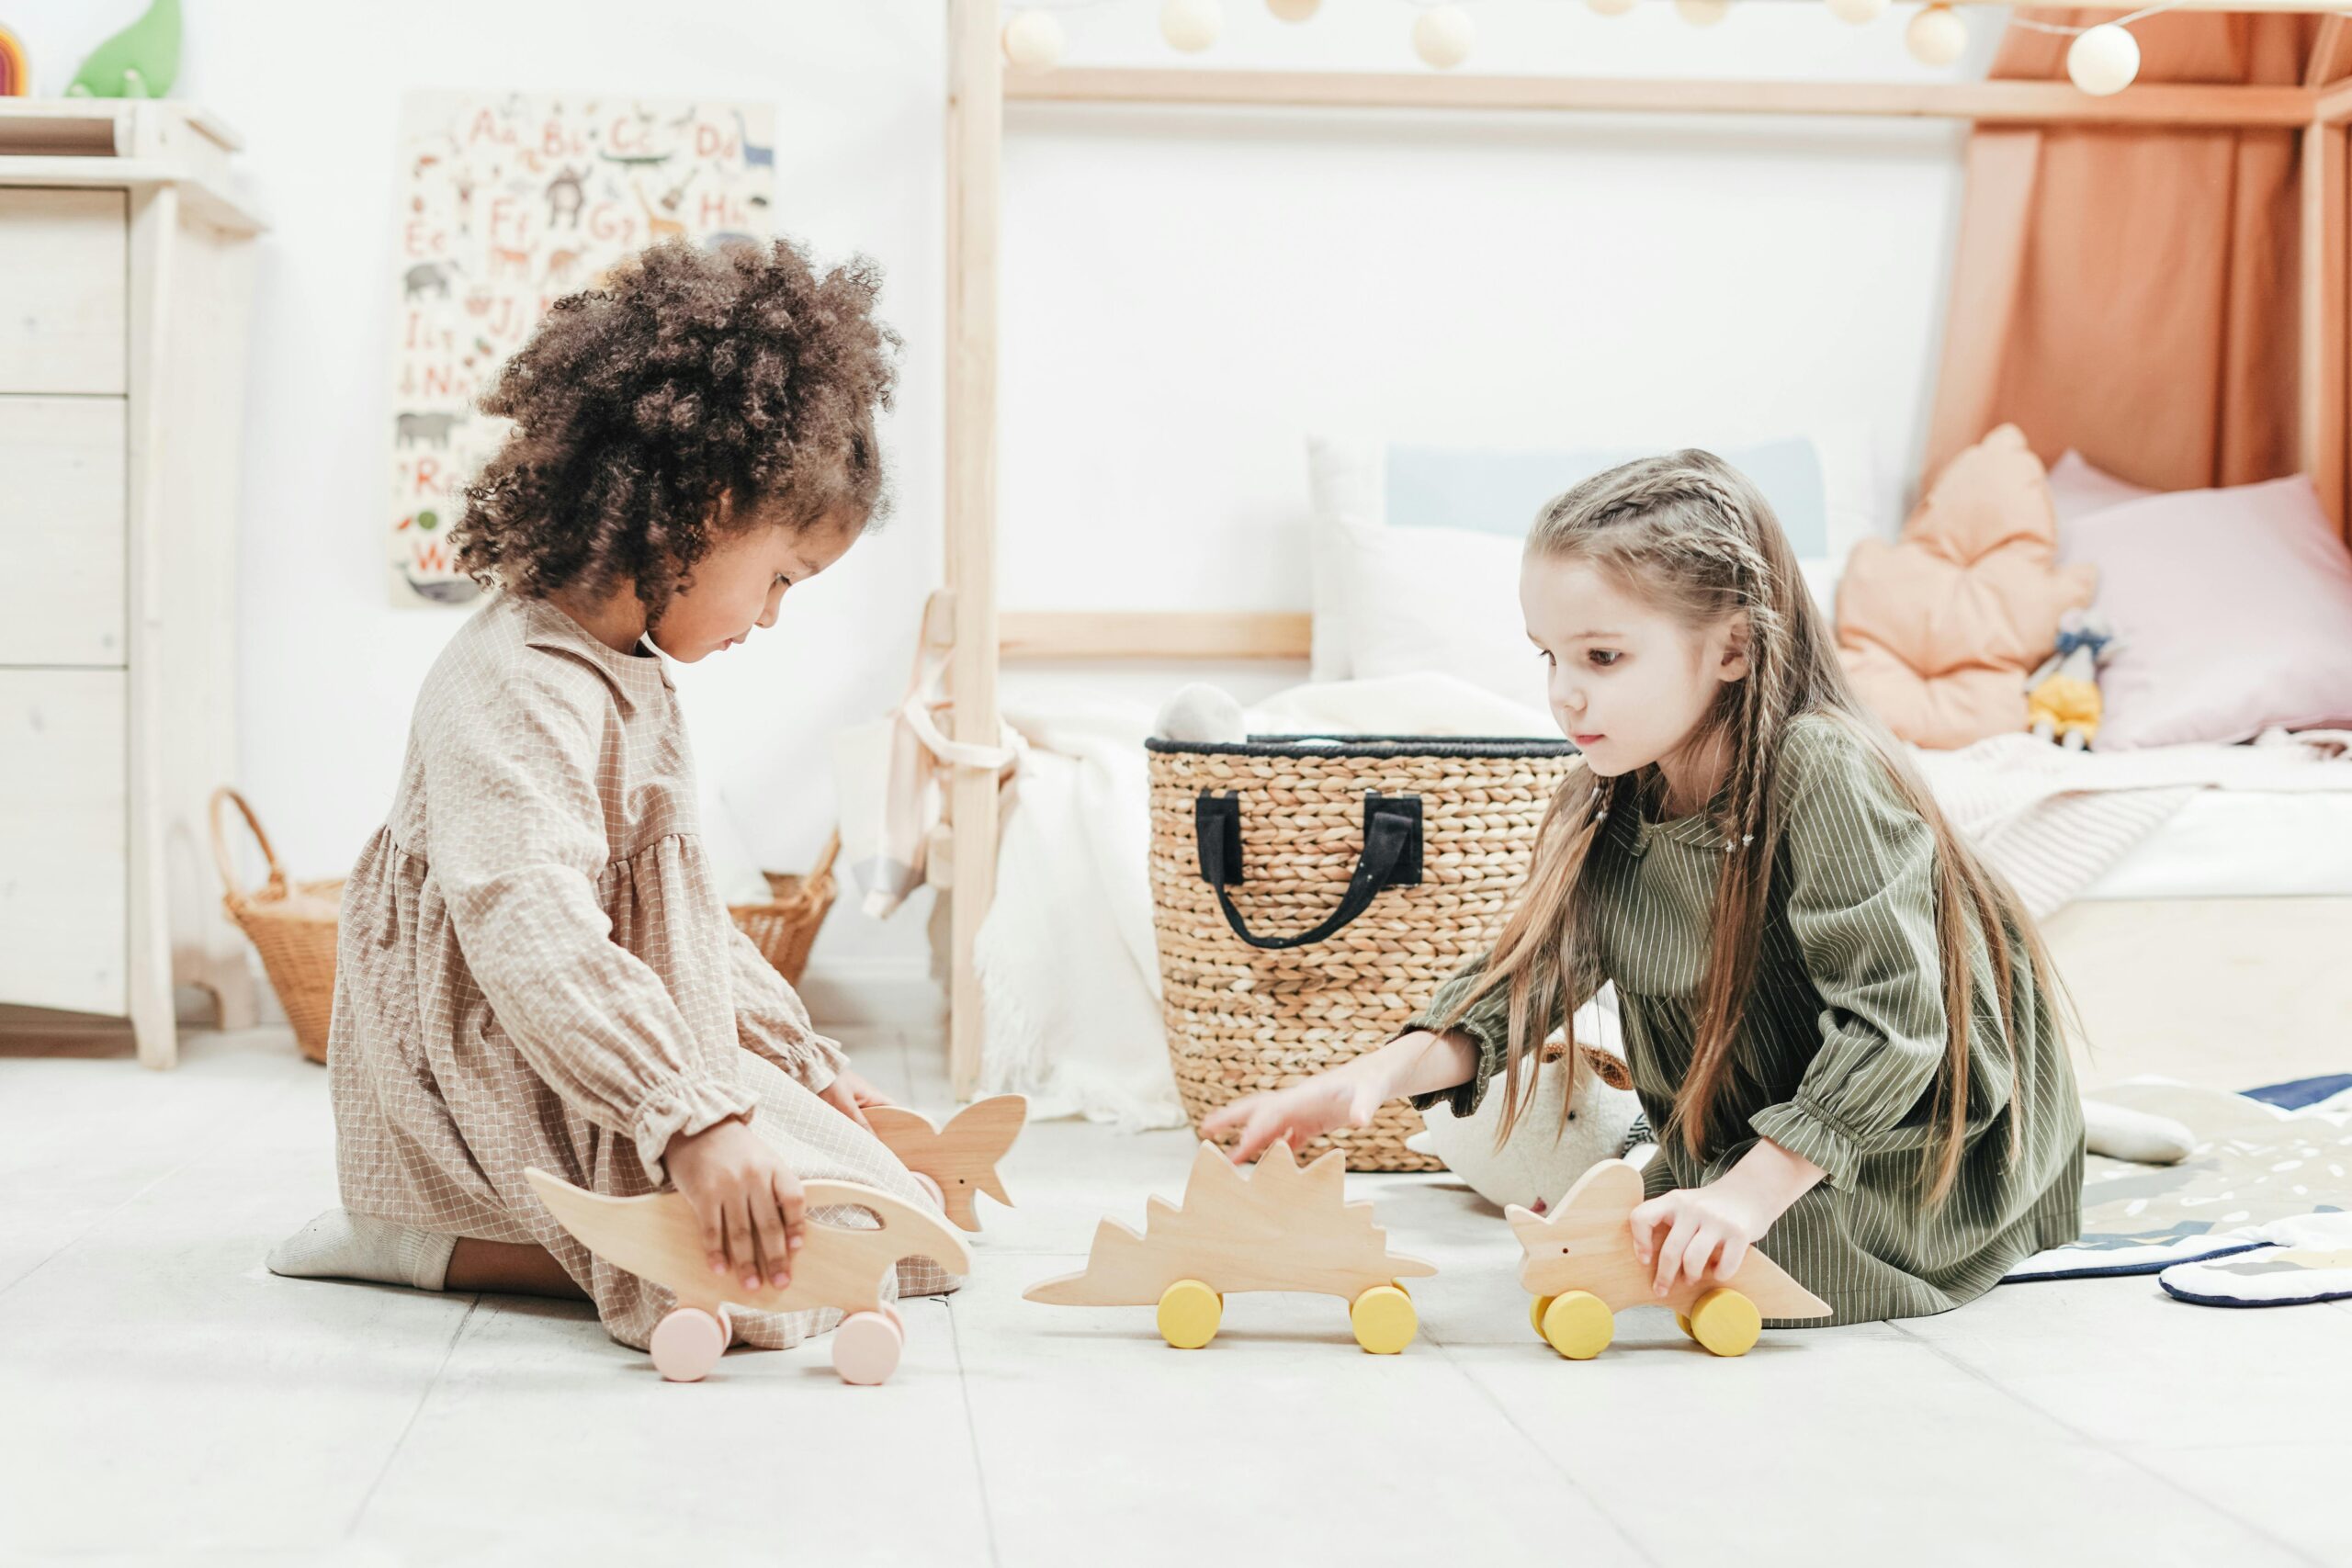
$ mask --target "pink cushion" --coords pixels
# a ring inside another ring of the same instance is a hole
[[[2094,466],[2071,448],[2049,470],[2047,478],[2053,511],[2062,528],[2075,519],[2116,504],[2144,498],[2163,492],[2128,481]]]
[[[2247,739],[2267,728],[2352,725],[2352,556],[2327,519],[2307,478],[2294,477],[2227,489],[2166,492],[2106,508],[2060,528],[2061,558],[2097,566],[2099,586],[2095,607],[2111,622],[2119,642],[2100,679],[2106,706],[2097,741],[2101,750]]]

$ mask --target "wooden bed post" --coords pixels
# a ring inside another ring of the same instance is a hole
[[[947,355],[945,396],[944,574],[954,637],[949,674],[954,739],[993,747],[999,739],[997,607],[995,569],[998,284],[1002,85],[996,0],[949,0],[949,81],[946,175]],[[976,1088],[984,1018],[974,957],[977,936],[992,897],[997,845],[998,780],[993,771],[958,767],[947,804],[952,832],[949,1050],[952,1087],[960,1098]]]
[[[2301,203],[2299,417],[2301,466],[2312,479],[2323,505],[2339,530],[2352,540],[2352,520],[2346,507],[2346,142],[2345,127],[2315,118],[2301,134]]]

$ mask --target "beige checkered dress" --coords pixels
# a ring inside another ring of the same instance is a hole
[[[496,595],[455,636],[421,690],[394,807],[357,862],[344,895],[330,1055],[342,1198],[347,1210],[450,1235],[544,1246],[591,1295],[614,1338],[642,1348],[671,1296],[594,1257],[553,1221],[524,1182],[532,1165],[600,1193],[632,1196],[659,1189],[668,1140],[742,1112],[800,1177],[858,1180],[923,1203],[925,1193],[881,1143],[817,1097],[842,1063],[837,1045],[814,1032],[799,998],[729,920],[701,849],[690,752],[675,697],[658,658],[615,652],[546,602]],[[777,1348],[833,1325],[831,1311],[735,1315],[740,1340]],[[910,1260],[897,1280],[901,1294],[953,1288],[936,1267]]]

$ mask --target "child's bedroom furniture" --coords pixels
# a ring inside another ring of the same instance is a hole
[[[1344,114],[1377,109],[1504,117],[1532,112],[1960,120],[1982,128],[2266,128],[2293,136],[2301,155],[2298,335],[2300,460],[2339,526],[2346,523],[2346,130],[2352,118],[2352,17],[2316,17],[2303,80],[2283,85],[2138,83],[2110,96],[2090,96],[2064,79],[1925,83],[1598,79],[1259,70],[1004,67],[997,0],[951,0],[947,262],[946,592],[944,609],[952,626],[953,736],[989,744],[999,736],[999,670],[1003,658],[1079,660],[1306,660],[1317,629],[1308,615],[1254,611],[1000,613],[996,581],[998,297],[1002,141],[1007,103]],[[2185,1050],[2192,1041],[2223,1044],[2245,1032],[2244,991],[2223,983],[2152,987],[2146,975],[2220,976],[2204,940],[2221,932],[2253,969],[2237,976],[2274,998],[2297,990],[2312,1042],[2340,1038],[2352,1004],[2340,987],[2320,998],[2309,976],[2352,940],[2352,889],[2295,886],[2285,897],[2252,886],[2212,896],[2174,890],[2061,914],[2052,937],[2095,1035],[2109,1032],[2125,1007],[2158,1008]],[[952,898],[951,1072],[961,1092],[976,1083],[984,1023],[975,946],[993,895],[1000,825],[994,774],[964,767],[950,795],[951,855],[934,855],[934,880]],[[2199,9],[2295,11],[2295,4],[2191,0]],[[1052,122],[1064,133],[1090,123],[1130,126],[1102,118]]]
[[[1084,1270],[1039,1282],[1023,1298],[1046,1304],[1091,1306],[1153,1305],[1163,1338],[1177,1348],[1202,1348],[1215,1337],[1228,1292],[1297,1292],[1334,1295],[1348,1303],[1353,1334],[1365,1351],[1397,1354],[1415,1337],[1419,1319],[1402,1279],[1435,1275],[1434,1264],[1389,1250],[1370,1201],[1347,1202],[1344,1194],[1344,1156],[1336,1149],[1301,1168],[1287,1141],[1279,1141],[1249,1170],[1235,1167],[1213,1143],[1200,1144],[1181,1205],[1150,1199],[1143,1234],[1106,1217],[1098,1227]]]
[[[247,311],[258,219],[237,192],[229,169],[237,137],[206,112],[178,103],[0,99],[0,1003],[130,1019],[142,1063],[164,1068],[176,1061],[174,986],[208,987],[228,1028],[253,1021],[252,983],[238,935],[220,916],[204,847],[208,792],[236,769],[236,517]]]
[[[717,1363],[732,1338],[724,1303],[731,1302],[763,1312],[792,1312],[819,1307],[839,1307],[845,1314],[831,1338],[834,1367],[846,1382],[880,1384],[896,1370],[904,1345],[904,1320],[879,1294],[884,1280],[901,1258],[925,1256],[956,1275],[972,1272],[970,1249],[942,1220],[876,1189],[843,1181],[811,1179],[803,1184],[808,1209],[858,1208],[875,1216],[876,1228],[852,1228],[810,1219],[787,1286],[750,1288],[709,1271],[698,1224],[686,1199],[674,1190],[640,1197],[616,1198],[589,1192],[534,1167],[526,1175],[558,1222],[604,1260],[675,1292],[676,1305],[654,1328],[650,1348],[654,1366],[670,1382],[699,1382]]]
[[[1608,1160],[1589,1169],[1544,1215],[1513,1204],[1506,1214],[1524,1253],[1521,1281],[1532,1296],[1530,1318],[1538,1335],[1566,1359],[1589,1360],[1606,1348],[1613,1337],[1613,1313],[1636,1305],[1670,1306],[1682,1331],[1716,1357],[1739,1357],[1754,1347],[1764,1317],[1804,1319],[1828,1316],[1833,1310],[1798,1284],[1760,1251],[1751,1247],[1729,1280],[1703,1287],[1685,1278],[1667,1298],[1654,1294],[1654,1269],[1641,1264],[1634,1250],[1627,1217],[1642,1200],[1644,1186],[1639,1169],[1622,1160]]]

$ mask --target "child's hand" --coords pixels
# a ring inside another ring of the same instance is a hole
[[[1644,1266],[1656,1265],[1655,1290],[1660,1298],[1670,1294],[1679,1280],[1697,1285],[1712,1271],[1718,1281],[1727,1280],[1737,1271],[1749,1247],[1767,1225],[1758,1223],[1742,1200],[1722,1190],[1720,1183],[1699,1188],[1676,1190],[1635,1206],[1630,1216],[1635,1254]]]
[[[1377,1081],[1341,1070],[1327,1073],[1282,1089],[1246,1096],[1225,1106],[1202,1122],[1201,1134],[1213,1141],[1238,1126],[1241,1134],[1229,1155],[1235,1164],[1249,1163],[1278,1139],[1288,1138],[1295,1147],[1338,1127],[1366,1127],[1386,1097]]]
[[[819,1098],[868,1131],[872,1130],[865,1112],[866,1108],[891,1104],[888,1098],[859,1076],[844,1066],[827,1089],[819,1092]]]
[[[805,1243],[804,1198],[799,1180],[775,1149],[741,1120],[729,1118],[698,1133],[673,1136],[663,1156],[670,1175],[700,1223],[709,1267],[714,1273],[733,1273],[747,1289],[759,1289],[762,1266],[768,1270],[770,1283],[780,1289],[789,1283],[791,1255]]]

